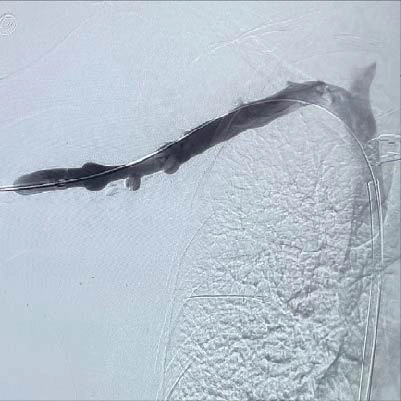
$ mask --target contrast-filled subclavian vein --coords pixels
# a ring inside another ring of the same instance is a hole
[[[348,122],[347,109],[347,103],[357,100],[360,109],[367,101],[366,118],[374,120],[367,97],[370,84],[375,72],[375,63],[364,70],[360,77],[356,79],[350,92],[337,86],[329,85],[321,81],[310,81],[302,83],[289,82],[286,88],[269,97],[242,105],[222,116],[206,122],[184,134],[181,138],[164,145],[152,153],[129,163],[115,166],[98,164],[91,162],[85,163],[82,167],[72,168],[56,168],[35,171],[21,176],[10,186],[0,187],[0,191],[14,191],[20,194],[26,195],[55,190],[60,190],[76,187],[82,187],[92,191],[101,190],[111,182],[122,179],[126,179],[126,186],[132,190],[139,189],[142,177],[161,171],[170,174],[175,173],[180,166],[195,156],[218,144],[228,140],[246,130],[264,126],[276,119],[308,105],[320,106],[343,120],[352,131],[354,125],[352,119]],[[374,132],[370,132],[363,142],[370,139]],[[371,127],[370,131],[375,131],[375,127]]]

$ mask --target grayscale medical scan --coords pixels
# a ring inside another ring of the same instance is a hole
[[[0,2],[0,318],[0,400],[39,400],[366,401],[400,401],[400,2],[396,1],[204,1],[36,1]]]

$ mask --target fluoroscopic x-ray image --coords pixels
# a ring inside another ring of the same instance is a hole
[[[400,7],[399,1],[198,1],[6,1],[0,3],[0,299],[0,400],[80,400],[371,401],[400,400]]]

